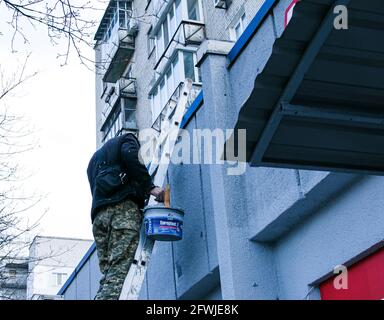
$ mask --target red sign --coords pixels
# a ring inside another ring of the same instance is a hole
[[[324,300],[380,300],[384,299],[384,247],[378,251],[355,264],[347,268],[347,275],[346,273],[348,288],[343,290],[343,288],[337,289],[334,283],[335,276],[320,285],[321,298]]]

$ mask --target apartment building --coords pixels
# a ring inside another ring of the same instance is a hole
[[[29,250],[29,255],[27,261],[27,277],[25,277],[25,295],[27,300],[60,300],[63,298],[57,295],[58,290],[62,287],[76,267],[79,261],[84,255],[92,243],[92,241],[83,239],[53,237],[41,236],[36,236],[30,245]]]
[[[37,236],[30,240],[28,236],[24,241],[14,241],[8,245],[8,249],[2,251],[6,253],[5,257],[0,255],[0,300],[62,300],[61,296],[56,295],[58,291],[67,280],[81,259],[92,244],[92,240],[41,236]]]
[[[382,1],[286,0],[148,0],[150,1],[110,1],[95,37],[96,42],[97,146],[121,132],[151,128],[158,133],[167,103],[177,101],[184,79],[192,79],[193,87],[187,111],[180,125],[191,138],[196,129],[246,129],[244,162],[208,164],[192,161],[170,166],[168,180],[172,187],[171,204],[185,210],[184,238],[178,242],[156,242],[140,299],[382,299],[384,295],[384,279],[380,270],[383,266],[384,202],[381,192],[383,188],[383,149],[384,143],[381,114],[384,94],[383,71],[383,45],[374,40],[384,36],[384,5]],[[97,255],[93,244],[59,294],[68,299],[93,299],[98,286]],[[200,152],[200,160],[204,157],[205,141],[190,141]],[[340,17],[346,9],[348,29],[339,28]],[[236,166],[242,169],[240,174],[229,174]],[[232,141],[227,135],[227,146]]]
[[[27,281],[28,271],[28,258],[15,258],[1,259],[0,268],[0,300],[25,300],[26,298]]]

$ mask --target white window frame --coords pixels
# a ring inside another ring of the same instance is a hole
[[[55,272],[53,273],[54,277],[54,285],[57,286],[62,286],[65,282],[68,276],[68,273],[60,272]],[[60,277],[61,282],[59,284],[59,275]]]
[[[244,10],[242,10],[240,15],[239,16],[235,21],[230,29],[230,37],[232,41],[237,41],[240,37],[241,35],[244,31],[246,27],[245,24],[246,15]],[[241,32],[239,36],[239,38],[236,33],[236,29],[239,25],[240,26]]]
[[[200,71],[198,67],[196,67],[197,61],[197,56],[195,51],[189,50],[178,50],[176,55],[172,59],[171,63],[169,65],[162,74],[156,86],[155,93],[151,94],[152,123],[154,123],[159,115],[161,111],[165,106],[178,86],[185,80],[185,76],[184,53],[189,52],[193,54],[194,72],[195,79],[192,79],[195,84],[201,84],[200,79]],[[160,89],[160,85],[164,80],[164,89],[163,89],[166,94],[164,97]],[[172,70],[172,76],[167,80],[167,75],[170,67]],[[177,55],[178,60],[177,64],[175,64],[176,57]]]
[[[164,20],[159,27],[159,29],[155,36],[156,58],[157,60],[163,54],[179,27],[182,21],[192,21],[204,23],[204,18],[203,11],[202,0],[196,0],[198,1],[200,20],[189,20],[188,15],[187,0],[180,0],[181,14],[180,21],[178,21],[178,17],[177,13],[178,13],[176,6],[176,1],[173,1],[171,7],[173,8],[174,16],[174,24],[172,27],[170,15],[171,9],[167,12]],[[168,42],[169,43],[165,44],[164,29],[163,25],[166,21],[168,29]],[[162,43],[159,43],[160,39]],[[158,36],[161,35],[161,37]]]

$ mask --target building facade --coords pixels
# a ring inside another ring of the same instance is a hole
[[[384,85],[382,81],[384,49],[371,36],[383,37],[384,5],[379,1],[348,0],[349,30],[340,30],[329,23],[335,19],[334,7],[340,2],[331,0],[238,0],[226,1],[176,0],[172,1],[153,0],[149,1],[111,1],[106,11],[96,35],[97,146],[125,130],[160,129],[164,107],[177,96],[184,79],[193,79],[193,89],[190,104],[181,125],[188,140],[196,130],[246,128],[247,132],[245,162],[220,162],[217,156],[214,164],[204,164],[206,136],[189,143],[199,151],[199,161],[187,157],[182,164],[171,165],[167,176],[171,187],[171,205],[185,209],[184,236],[180,242],[156,242],[141,294],[141,299],[295,299],[362,298],[380,299],[384,298],[383,259],[384,217],[382,213],[384,202],[381,193],[384,183],[378,163],[384,158],[378,151],[384,143],[378,110],[383,107]],[[93,244],[59,294],[68,299],[92,299],[97,291],[99,277],[96,252]],[[349,276],[349,289],[333,285],[338,276]],[[369,116],[357,108],[362,104],[370,107]],[[362,274],[367,278],[363,285],[357,283]],[[240,174],[229,174],[235,169],[240,169]]]
[[[13,259],[4,259],[7,261],[2,261],[0,268],[0,300],[25,300],[26,298],[27,283],[28,271],[28,258],[15,258]]]
[[[92,241],[79,239],[39,236],[36,236],[31,243],[29,250],[29,256],[27,266],[27,277],[25,278],[26,300],[50,300],[63,299],[56,294],[69,277],[77,265],[79,261],[92,244]]]

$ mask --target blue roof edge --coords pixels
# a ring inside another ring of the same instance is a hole
[[[94,242],[88,250],[84,256],[75,269],[67,280],[59,291],[58,294],[59,295],[63,295],[73,281],[77,275],[88,261],[91,255],[95,252],[96,248],[96,243]]]
[[[203,96],[203,92],[202,89],[191,105],[188,109],[183,118],[180,125],[180,128],[184,129],[188,124],[194,115],[202,105],[204,97]]]

